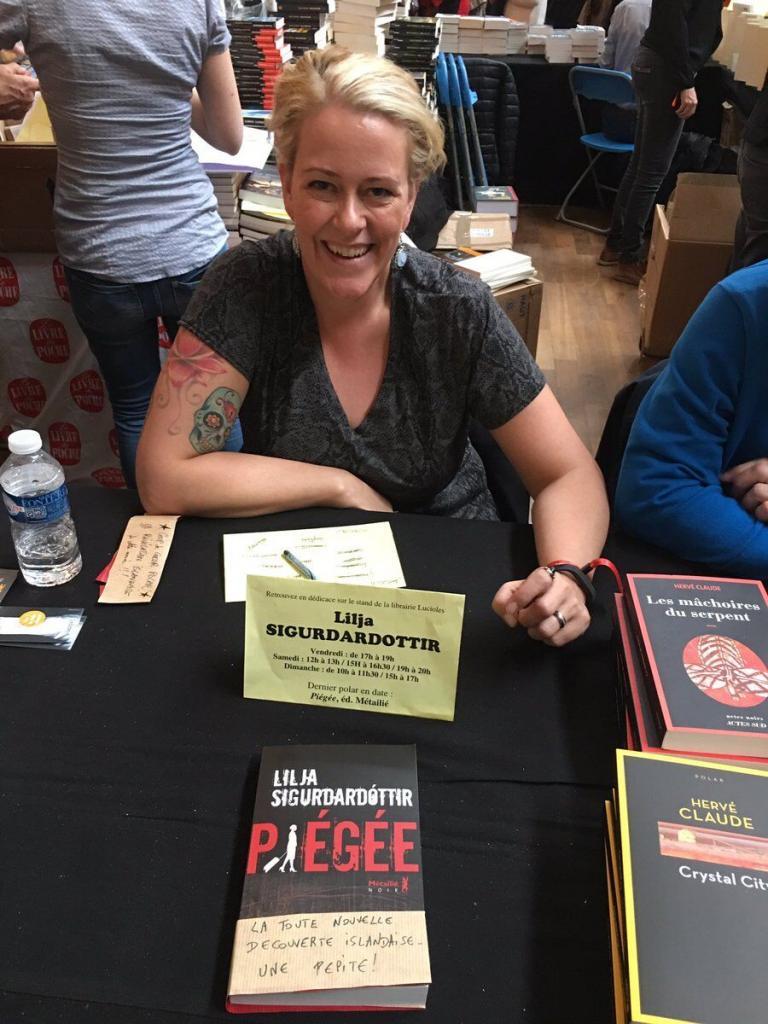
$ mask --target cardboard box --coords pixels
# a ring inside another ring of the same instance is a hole
[[[663,207],[656,206],[653,229],[646,275],[640,291],[645,294],[642,324],[641,351],[647,355],[661,357],[668,355],[692,315],[711,288],[728,274],[732,248],[732,238],[728,242],[708,241],[683,241],[671,238],[669,222]]]
[[[728,243],[732,244],[736,222],[741,209],[741,198],[737,177],[733,175],[720,175],[688,172],[679,174],[676,187],[667,205],[666,216],[669,227],[669,239],[676,241],[698,241]]]
[[[29,145],[4,141],[0,146],[0,195],[3,199],[0,221],[0,252],[56,252],[53,229],[53,193],[57,162],[57,151],[54,145]]]
[[[435,248],[440,249],[451,249],[468,246],[479,251],[490,251],[501,248],[512,248],[514,239],[511,218],[503,214],[483,214],[454,211],[440,232]]]
[[[536,356],[543,292],[543,283],[536,277],[514,284],[494,292],[494,297],[515,327],[533,356]]]

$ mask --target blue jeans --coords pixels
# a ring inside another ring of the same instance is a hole
[[[134,487],[136,451],[154,386],[160,371],[160,361],[157,331],[157,316],[162,318],[169,336],[173,340],[192,294],[210,263],[182,275],[143,283],[124,283],[65,267],[73,312],[99,365],[112,405],[122,468],[128,486]],[[225,449],[239,451],[242,446],[242,432],[238,421],[227,442]]]
[[[632,79],[638,103],[637,119],[633,153],[619,188],[614,207],[612,221],[607,240],[609,246],[619,252],[622,262],[638,262],[642,257],[644,231],[659,189],[670,167],[685,123],[676,114],[672,104],[680,90],[663,59],[652,51],[641,45],[632,67]]]

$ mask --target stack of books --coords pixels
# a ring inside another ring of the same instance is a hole
[[[286,43],[290,46],[294,56],[300,56],[308,50],[325,48],[330,42],[331,14],[335,0],[277,0],[278,13],[285,21],[284,35]]]
[[[283,64],[291,58],[292,50],[284,41],[284,24],[282,18],[265,18],[245,21],[227,21],[232,37],[231,53],[241,105],[247,108],[272,109],[274,101],[274,87],[276,79],[282,71]]]
[[[212,183],[219,213],[230,235],[229,244],[233,245],[238,235],[240,210],[239,190],[247,176],[244,172],[207,171],[208,176]]]
[[[513,234],[516,230],[519,208],[519,199],[513,187],[509,185],[486,185],[484,186],[476,186],[474,190],[474,208],[476,213],[489,213],[506,214],[511,218]]]
[[[439,52],[448,53],[458,53],[459,37],[459,24],[461,19],[459,15],[451,14],[443,14],[437,13],[436,18],[438,29]]]
[[[251,174],[239,189],[239,197],[241,205],[239,219],[239,230],[242,238],[257,241],[268,237],[284,229],[292,229],[293,223],[284,207],[281,183],[276,171],[266,168],[265,170]]]
[[[483,54],[486,43],[484,27],[485,18],[477,16],[466,16],[459,19],[459,27],[458,53],[465,55],[476,55]]]
[[[424,1009],[431,979],[423,887],[416,757],[414,746],[364,745],[267,747],[262,754],[239,917],[236,925],[226,1006],[233,1013],[316,1010],[328,1013],[345,1010]]]
[[[618,661],[624,694],[628,745],[633,749],[705,756],[748,763],[768,757],[768,596],[759,581],[702,577],[629,574],[626,595],[616,597]]]
[[[396,64],[412,72],[420,74],[428,72],[434,65],[438,50],[438,25],[435,18],[402,17],[395,20],[390,24],[387,35],[386,56]]]
[[[700,760],[621,751],[617,751],[618,788],[613,800],[606,803],[606,859],[615,1020],[627,1024],[656,1021],[671,1024],[764,1024],[767,1016],[765,970],[765,909],[768,892],[768,771]]]
[[[592,64],[597,63],[605,45],[605,30],[600,26],[579,26],[570,30],[573,58],[580,63]]]
[[[527,23],[510,20],[507,32],[507,54],[524,54],[526,50],[529,27]]]
[[[437,20],[441,28],[439,40],[440,52],[470,54],[491,54],[504,55],[514,53],[524,53],[526,49],[528,26],[524,23],[497,16],[490,17],[447,15],[437,14]]]
[[[530,55],[545,55],[547,37],[553,33],[553,28],[548,25],[537,25],[530,28],[527,35],[526,48],[526,53]]]
[[[544,51],[547,62],[564,63],[570,63],[574,61],[573,50],[573,44],[569,30],[554,31],[546,37]]]
[[[245,126],[249,126],[264,131],[268,130],[268,121],[271,111],[261,108],[243,108],[242,111],[243,122]]]
[[[483,21],[483,53],[491,55],[506,55],[508,51],[508,35],[511,22],[503,17],[485,17]]]
[[[493,290],[498,290],[512,284],[534,277],[535,271],[530,257],[507,248],[502,248],[479,255],[451,261],[459,269],[479,278]]]
[[[332,18],[334,42],[354,51],[384,56],[386,51],[386,28],[396,17],[397,3],[389,0],[336,0],[336,10]]]

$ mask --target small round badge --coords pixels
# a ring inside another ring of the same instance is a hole
[[[19,615],[19,623],[24,626],[31,627],[42,625],[46,621],[46,617],[45,613],[39,610],[29,610]]]

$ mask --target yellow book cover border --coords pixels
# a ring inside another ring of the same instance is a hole
[[[630,1013],[633,1024],[699,1024],[699,1022],[643,1013],[640,992],[637,938],[634,908],[634,897],[633,876],[627,806],[625,763],[627,759],[646,759],[676,765],[685,765],[704,768],[710,771],[716,765],[727,771],[768,778],[768,770],[739,767],[708,759],[704,760],[631,751],[617,749],[617,769],[619,796],[619,806],[625,813],[620,814],[621,856],[624,869],[624,893],[630,999]]]

